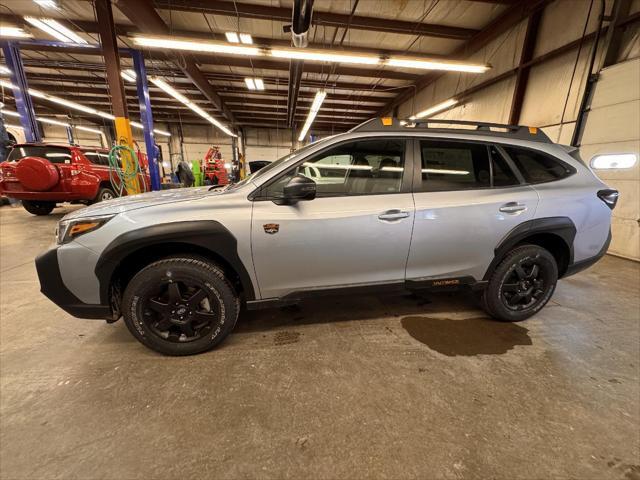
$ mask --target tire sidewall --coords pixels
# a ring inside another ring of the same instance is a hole
[[[148,347],[163,354],[174,355],[190,355],[206,351],[218,344],[233,330],[238,316],[238,301],[234,291],[222,276],[222,272],[210,264],[197,260],[191,259],[177,258],[156,262],[145,268],[134,277],[126,288],[123,300],[123,317],[128,328],[139,341]],[[197,282],[209,295],[217,300],[219,304],[219,321],[205,337],[193,341],[181,343],[171,342],[161,338],[147,327],[142,318],[143,312],[143,298],[156,288],[159,282],[166,282],[169,278]]]
[[[558,272],[557,264],[554,257],[544,248],[533,245],[526,245],[513,249],[498,266],[491,276],[488,286],[484,293],[484,305],[489,314],[498,320],[511,322],[524,320],[538,313],[548,302],[553,295],[557,286]],[[550,284],[550,288],[547,288],[542,299],[527,309],[517,311],[509,308],[505,305],[502,296],[502,286],[507,279],[507,275],[516,264],[525,262],[532,257],[542,264],[545,284]]]

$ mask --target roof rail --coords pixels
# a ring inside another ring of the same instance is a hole
[[[426,129],[431,132],[451,132],[457,125],[475,127],[475,129],[458,129],[458,133],[483,135],[547,143],[553,143],[550,139],[541,129],[534,127],[485,122],[441,119],[410,119],[402,120],[391,117],[377,117],[369,120],[353,128],[349,132],[404,132],[415,129]],[[448,127],[441,127],[449,124],[454,128]],[[436,125],[430,128],[430,124]]]

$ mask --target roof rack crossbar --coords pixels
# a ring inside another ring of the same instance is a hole
[[[382,123],[381,118],[374,118],[364,122],[350,130],[350,132],[406,132],[417,127],[427,129],[432,132],[447,132],[451,133],[452,128],[442,127],[430,127],[429,124],[442,125],[448,125],[475,126],[475,129],[460,129],[454,133],[459,133],[491,136],[548,143],[553,143],[550,139],[541,129],[527,126],[486,122],[461,120],[453,120],[433,118],[423,119],[411,119],[401,120],[394,117],[392,122],[385,125]],[[492,128],[506,130],[502,131],[491,130]]]

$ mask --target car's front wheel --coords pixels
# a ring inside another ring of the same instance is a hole
[[[56,206],[55,202],[37,201],[31,201],[23,200],[22,204],[26,211],[34,215],[42,216],[50,214]]]
[[[156,261],[143,269],[130,281],[125,290],[122,307],[125,323],[133,335],[146,346],[161,353],[169,355],[188,355],[207,351],[221,342],[234,328],[239,312],[239,300],[236,292],[221,270],[215,265],[199,257],[179,256]]]
[[[512,322],[523,320],[532,316],[545,306],[554,292],[558,277],[558,267],[555,259],[549,251],[537,245],[523,245],[515,248],[503,259],[491,275],[488,285],[483,293],[482,302],[484,309],[493,317],[499,320]]]

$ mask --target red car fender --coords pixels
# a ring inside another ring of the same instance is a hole
[[[76,174],[71,177],[70,185],[73,192],[82,194],[82,198],[93,199],[97,196],[101,181],[101,176],[86,169],[80,169]]]

